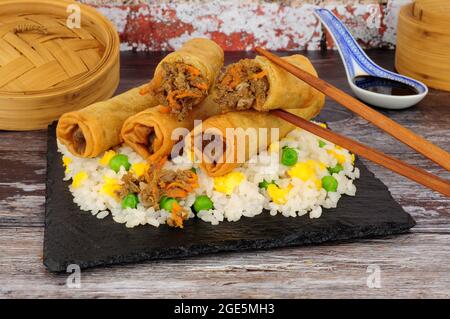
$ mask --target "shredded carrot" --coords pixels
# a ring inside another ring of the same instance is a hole
[[[166,196],[174,198],[186,198],[188,194],[187,192],[181,189],[177,188],[169,190],[168,189],[165,193]]]
[[[227,72],[228,72],[227,76],[225,76],[224,81],[221,82],[226,85],[231,89],[235,88],[241,82],[241,78],[240,74],[242,69],[241,65],[237,64],[235,64],[230,67]]]
[[[208,84],[204,82],[205,83],[194,84],[192,85],[201,90],[207,90],[208,88]]]
[[[170,113],[171,109],[170,107],[161,105],[158,110],[159,110],[160,113],[164,113],[165,114]]]
[[[168,94],[167,99],[171,108],[177,110],[181,109],[183,107],[176,101],[187,97],[199,98],[202,95],[197,93],[184,90],[174,90]]]
[[[192,66],[188,65],[186,65],[186,69],[190,74],[193,78],[194,78],[200,75],[200,70],[199,70],[196,68]]]
[[[166,189],[174,188],[178,187],[183,189],[184,188],[185,188],[184,184],[182,182],[178,181],[176,181],[169,183],[166,187]]]
[[[180,91],[176,96],[177,99],[181,99],[187,97],[201,97],[201,95],[197,93],[186,91]]]
[[[260,79],[266,76],[267,75],[266,71],[261,71],[261,72],[254,74],[253,74],[251,78],[255,80]]]
[[[184,227],[183,224],[185,218],[183,218],[183,208],[176,202],[174,202],[172,208],[171,216],[171,220],[173,221],[175,227],[179,227],[182,228]]]
[[[192,172],[191,171],[191,176],[187,181],[192,187],[193,189],[198,187],[198,177],[196,173]]]
[[[241,83],[242,81],[241,73],[243,72],[242,65],[238,64],[237,64],[230,66],[227,70],[227,72],[221,83],[231,89],[233,89]],[[262,71],[257,73],[250,76],[250,80],[257,80],[267,76],[267,75],[266,71]]]
[[[177,201],[175,205],[173,208],[176,213],[181,212],[183,209],[179,204]]]
[[[191,178],[188,179],[188,182],[193,185],[197,185],[198,183],[198,178],[197,174],[196,174],[192,172]]]
[[[181,207],[178,203],[179,202],[174,201],[172,207],[172,212],[178,213],[177,212],[181,211],[182,208]]]
[[[180,105],[176,102],[175,95],[176,95],[178,91],[173,91],[168,94],[167,98],[169,105],[172,109],[178,110],[181,109],[181,105]]]
[[[193,185],[188,184],[184,184],[176,182],[174,182],[165,187],[166,193],[169,192],[172,194],[174,194],[174,193],[187,195],[187,193],[192,191],[193,189]],[[168,196],[171,197],[186,197],[184,196]]]
[[[191,176],[186,181],[178,180],[173,181],[169,183],[161,183],[160,186],[164,191],[165,195],[169,197],[180,198],[185,198],[191,192],[198,187],[198,178],[196,174],[192,172]]]

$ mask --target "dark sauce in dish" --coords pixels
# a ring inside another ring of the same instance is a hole
[[[419,93],[415,88],[409,85],[396,81],[379,77],[367,75],[357,76],[353,79],[354,84],[360,88],[369,91],[376,93],[388,95],[399,96],[415,95]]]

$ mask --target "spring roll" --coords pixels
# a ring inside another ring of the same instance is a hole
[[[253,110],[246,111],[230,112],[211,117],[202,123],[201,129],[197,126],[190,134],[186,142],[192,146],[197,158],[201,158],[200,166],[206,171],[209,176],[214,177],[221,176],[231,172],[241,164],[249,159],[254,155],[267,148],[275,140],[270,131],[271,128],[279,128],[279,138],[286,136],[295,126],[267,112],[260,112]],[[244,157],[241,162],[238,157],[238,144],[236,134],[230,137],[226,135],[227,128],[242,128],[244,131],[250,128],[268,128],[265,131],[255,130],[257,134],[255,143],[256,147],[250,147],[249,139],[247,137],[244,144],[245,150]],[[310,119],[316,116],[320,111],[324,104],[323,96],[318,102],[307,108],[300,108],[288,110],[290,112],[306,119]],[[214,135],[214,143],[220,142],[221,148],[220,157],[214,159],[203,153],[211,142],[209,134]],[[215,140],[218,135],[219,141]]]
[[[88,158],[96,157],[101,153],[119,144],[120,142],[120,131],[125,120],[135,114],[150,107],[156,106],[158,103],[156,98],[149,94],[144,96],[140,94],[142,87],[138,87],[130,90],[105,101],[98,102],[79,110],[63,114],[59,120],[56,131],[57,137],[60,142],[67,147],[70,152],[76,156]]]
[[[129,146],[149,162],[159,162],[171,154],[172,149],[177,142],[184,136],[181,136],[174,130],[182,128],[187,133],[193,129],[195,120],[203,120],[209,117],[221,113],[220,108],[214,101],[214,95],[210,95],[198,106],[187,115],[184,119],[180,121],[171,114],[161,112],[161,106],[154,107],[143,111],[127,119],[124,124],[121,131],[121,138],[123,142]]]
[[[320,101],[321,93],[293,75],[271,62],[266,57],[258,56],[254,59],[244,59],[228,66],[223,73],[221,73],[216,84],[218,94],[217,101],[223,108],[224,112],[231,111],[253,109],[260,111],[267,111],[281,108],[285,109],[306,108],[313,107]],[[317,73],[311,63],[305,56],[299,55],[293,55],[282,58],[289,62],[317,77]]]
[[[207,96],[214,84],[217,76],[224,63],[224,53],[220,46],[208,39],[200,38],[195,38],[184,43],[180,49],[166,56],[157,66],[154,76],[147,89],[142,92],[144,93],[148,91],[152,93],[157,97],[159,104],[167,107],[169,111],[177,116],[179,120],[183,120],[187,116],[191,109],[200,104]]]

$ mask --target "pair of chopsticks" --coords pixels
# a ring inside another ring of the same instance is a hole
[[[323,80],[316,77],[308,73],[275,55],[261,48],[256,48],[257,52],[284,69],[347,108],[412,148],[446,169],[450,172],[450,154],[432,143],[371,108],[365,104]],[[281,110],[272,110],[271,113],[291,123],[331,142],[347,149],[356,154],[438,192],[450,197],[450,184],[449,182],[419,168],[410,165],[351,139],[330,131],[286,111]]]

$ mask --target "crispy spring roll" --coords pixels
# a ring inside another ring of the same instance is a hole
[[[207,96],[214,84],[217,76],[224,63],[224,53],[220,46],[211,40],[202,38],[195,38],[184,43],[180,49],[166,56],[157,66],[154,76],[147,89],[142,92],[144,93],[148,91],[152,93],[157,97],[159,104],[167,107],[172,114],[176,114],[179,120],[183,120],[188,114],[190,110],[201,103]]]
[[[286,109],[305,108],[312,107],[320,101],[321,93],[293,75],[271,62],[266,57],[258,56],[254,59],[244,59],[228,66],[225,70],[219,77],[216,85],[218,93],[217,98],[217,103],[223,107],[223,111],[247,110],[252,108],[261,111],[267,111],[281,108]],[[293,55],[282,58],[317,77],[317,73],[309,60],[305,57],[301,55]]]
[[[59,120],[56,131],[58,140],[67,147],[70,152],[76,156],[90,158],[94,157],[120,143],[120,131],[125,120],[131,116],[141,111],[158,104],[157,100],[154,96],[148,95],[144,96],[139,93],[142,87],[138,87],[116,96],[108,100],[95,103],[82,109],[64,114]]]
[[[200,131],[197,126],[190,134],[191,139],[187,139],[187,143],[190,143],[197,157],[202,159],[200,165],[206,172],[209,176],[214,177],[221,176],[231,172],[241,164],[249,159],[254,155],[267,148],[270,143],[274,142],[273,137],[270,131],[271,128],[279,128],[279,138],[282,138],[295,128],[293,125],[267,112],[260,112],[253,110],[230,112],[212,117],[203,122]],[[244,144],[245,150],[243,161],[240,163],[237,152],[239,148],[236,134],[230,137],[226,135],[227,128],[242,128],[244,131],[250,128],[267,128],[266,132],[255,130],[257,134],[255,148],[251,147],[248,138]],[[306,119],[310,119],[316,116],[324,106],[323,99],[309,108],[298,109],[292,109],[287,111]],[[220,157],[214,160],[203,152],[211,141],[207,134],[214,134],[214,143],[219,142],[221,148]],[[219,135],[219,141],[215,140]],[[262,144],[260,140],[267,142]],[[264,136],[259,135],[264,134]]]
[[[121,131],[121,140],[128,145],[145,159],[150,162],[159,162],[170,154],[174,145],[178,142],[179,135],[175,134],[175,129],[179,128],[183,128],[189,131],[193,129],[195,120],[203,120],[209,117],[220,113],[220,108],[213,100],[213,95],[210,95],[198,106],[193,110],[181,121],[177,120],[173,115],[161,112],[161,106],[154,107],[143,111],[127,119],[124,124]]]

